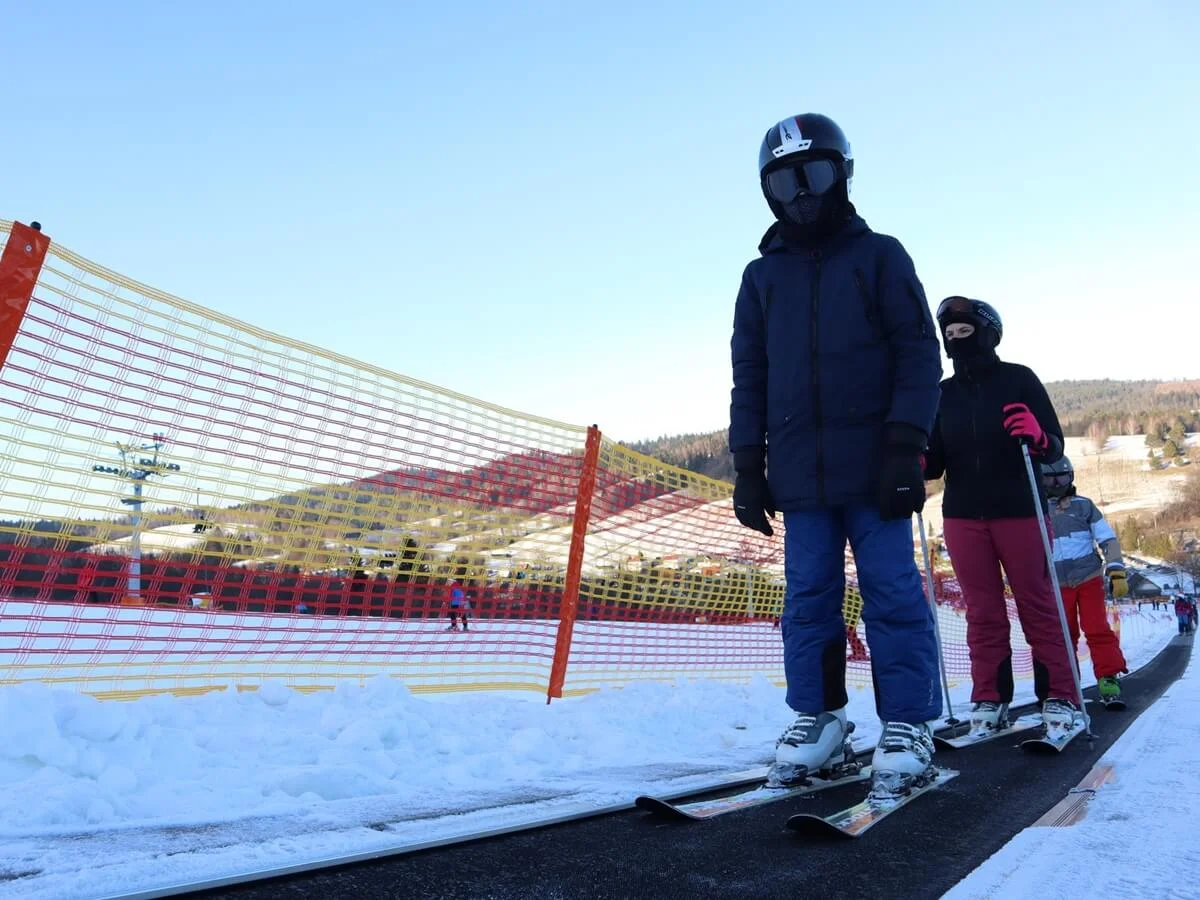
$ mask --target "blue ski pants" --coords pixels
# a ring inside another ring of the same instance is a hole
[[[844,551],[848,539],[855,558],[872,669],[877,713],[882,720],[914,724],[939,718],[942,712],[934,623],[914,557],[911,519],[883,521],[873,504],[785,512],[785,604],[781,623],[788,704],[794,711],[813,713],[841,708],[848,702],[845,683],[846,637],[842,610],[846,583]]]

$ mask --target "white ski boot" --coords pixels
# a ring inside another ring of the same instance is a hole
[[[786,787],[804,783],[811,773],[834,779],[859,770],[849,738],[854,729],[853,723],[848,722],[844,708],[835,711],[812,714],[800,713],[776,743],[776,760],[768,774],[768,787]]]
[[[1078,709],[1072,702],[1058,698],[1049,698],[1044,702],[1042,710],[1042,717],[1047,737],[1053,739],[1064,737],[1077,727],[1082,718]]]
[[[885,722],[883,726],[883,732],[872,757],[872,797],[882,798],[903,796],[913,789],[929,783],[937,774],[932,762],[934,744],[929,726],[925,722],[916,725],[900,722]]]
[[[973,737],[983,736],[995,731],[1002,730],[1010,727],[1009,713],[1009,704],[995,701],[980,701],[975,704],[971,712],[969,734]]]

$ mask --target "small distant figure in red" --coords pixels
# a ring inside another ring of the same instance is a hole
[[[866,645],[859,636],[856,626],[846,625],[846,634],[850,652],[847,658],[850,661],[869,661],[869,657]]]

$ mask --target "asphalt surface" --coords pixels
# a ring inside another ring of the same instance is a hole
[[[1130,723],[1184,672],[1191,649],[1191,638],[1175,638],[1153,662],[1122,681],[1128,710],[1114,713],[1091,703],[1095,741],[1079,736],[1058,756],[1033,756],[1016,749],[1016,737],[957,751],[938,751],[937,764],[961,771],[958,778],[918,799],[857,840],[811,840],[785,830],[784,821],[796,812],[831,812],[862,799],[862,785],[833,789],[813,797],[792,799],[698,823],[665,822],[640,811],[622,813],[435,850],[201,894],[192,897],[285,900],[289,898],[540,898],[787,898],[938,897],[1073,789]]]

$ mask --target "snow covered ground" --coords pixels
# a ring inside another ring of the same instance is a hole
[[[1111,746],[1099,764],[1112,764],[1116,780],[1101,787],[1088,805],[1086,819],[1070,827],[1027,827],[945,896],[944,900],[1035,897],[1046,899],[1092,897],[1141,899],[1200,897],[1200,848],[1196,840],[1196,797],[1200,795],[1200,774],[1195,765],[1195,752],[1200,743],[1200,661],[1194,654],[1184,675]]]
[[[194,697],[153,696],[126,703],[102,702],[79,693],[28,683],[0,690],[0,718],[7,730],[0,752],[0,897],[97,897],[454,836],[598,806],[630,802],[636,794],[697,786],[717,774],[767,763],[789,715],[780,689],[763,676],[748,684],[706,681],[632,685],[546,706],[536,695],[483,692],[416,696],[395,679],[379,677],[359,686],[306,695],[273,681],[252,692],[222,691]],[[1176,629],[1169,614],[1134,613],[1123,618],[1122,639],[1131,667],[1151,660]],[[850,710],[859,747],[871,746],[879,735],[870,688],[853,689]],[[964,711],[970,685],[961,682],[953,690],[958,712]],[[1032,700],[1032,684],[1019,681],[1017,702]]]

